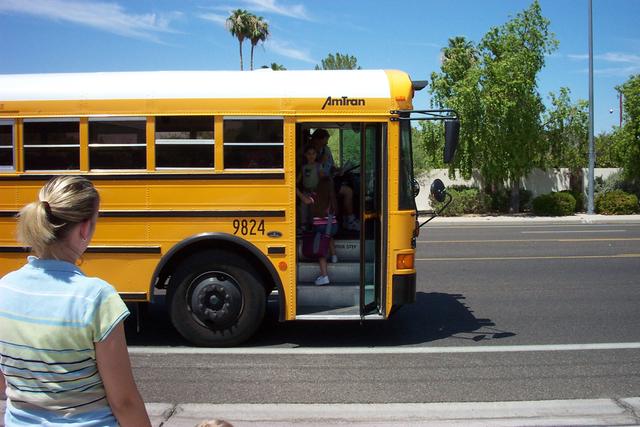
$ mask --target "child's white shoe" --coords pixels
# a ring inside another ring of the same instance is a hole
[[[320,275],[315,281],[315,285],[320,286],[331,284],[328,276],[326,275]]]

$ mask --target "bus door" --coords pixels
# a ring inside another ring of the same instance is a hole
[[[383,166],[382,155],[386,133],[383,124],[367,123],[362,126],[361,138],[360,183],[359,195],[360,217],[361,230],[360,235],[360,303],[360,315],[363,317],[367,315],[381,313],[381,291],[382,263],[384,248],[386,241],[383,235],[383,207],[384,201],[382,184],[386,181],[386,170]]]

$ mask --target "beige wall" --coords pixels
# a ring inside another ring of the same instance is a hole
[[[541,194],[569,189],[569,169],[565,168],[548,170],[534,169],[522,183],[524,188],[531,191],[534,197]],[[421,189],[420,193],[416,199],[418,210],[424,210],[431,209],[429,201],[429,191],[431,183],[437,178],[441,179],[447,187],[451,185],[463,185],[481,187],[482,180],[478,171],[474,172],[472,178],[468,180],[463,179],[458,176],[455,180],[448,177],[448,169],[435,169],[421,175],[418,179]],[[594,173],[595,177],[601,177],[606,178],[620,169],[617,168],[596,168]],[[584,188],[586,193],[588,178],[588,168],[583,169],[584,183]]]

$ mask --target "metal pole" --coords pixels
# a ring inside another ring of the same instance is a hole
[[[589,164],[588,187],[588,205],[587,214],[594,214],[594,176],[595,160],[594,139],[593,135],[594,131],[594,106],[593,97],[593,41],[592,18],[592,0],[589,0],[588,5],[588,18],[589,20],[588,29],[589,65],[589,134],[588,138],[589,150]]]
[[[623,95],[621,91],[619,91],[619,126],[621,129],[622,125],[623,107]]]

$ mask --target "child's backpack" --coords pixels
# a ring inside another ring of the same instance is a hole
[[[314,218],[314,231],[303,234],[302,254],[306,258],[316,259],[322,257],[326,257],[328,253],[330,240],[332,235],[335,234],[336,226],[335,216],[333,214],[329,214],[327,218]]]
[[[305,258],[315,259],[328,256],[329,244],[331,236],[321,233],[308,232],[303,234],[302,238],[303,240],[302,249],[302,253]]]

